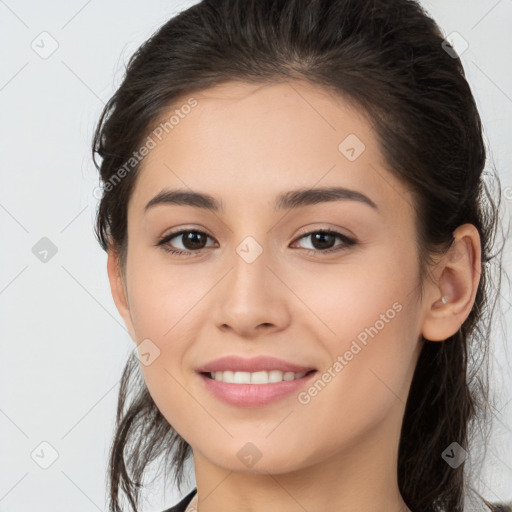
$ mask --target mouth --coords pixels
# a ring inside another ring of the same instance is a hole
[[[279,383],[285,381],[292,381],[301,379],[316,372],[317,371],[313,369],[305,372],[285,372],[278,370],[265,370],[253,372],[239,371],[230,370],[210,372],[199,372],[207,378],[220,382],[232,384],[266,384]]]
[[[314,369],[298,373],[275,370],[250,372],[240,371],[233,371],[197,372],[210,396],[230,405],[243,408],[253,408],[262,407],[291,397],[295,394],[299,393],[318,372]]]

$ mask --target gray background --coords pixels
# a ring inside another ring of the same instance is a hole
[[[49,2],[0,0],[1,65],[0,69],[1,153],[0,223],[2,231],[0,290],[1,325],[0,390],[0,511],[19,512],[29,510],[91,512],[105,509],[105,475],[121,370],[133,346],[111,297],[106,271],[106,256],[95,240],[92,232],[97,198],[92,194],[99,181],[89,153],[92,131],[103,106],[122,79],[123,65],[145,39],[172,15],[195,2],[77,0]],[[512,0],[423,1],[447,35],[456,31],[470,44],[461,56],[481,112],[490,154],[489,163],[498,169],[504,189],[504,214],[510,219],[512,196],[511,140],[512,124],[512,74],[510,64],[512,45]],[[512,500],[512,426],[511,344],[504,344],[511,330],[510,289],[504,282],[501,306],[508,317],[507,324],[497,324],[491,359],[496,400],[494,432],[478,489],[492,500]],[[143,504],[143,511],[159,511],[180,499],[173,487],[164,490],[162,480],[156,480]],[[58,251],[43,262],[33,253],[50,246],[45,236]],[[508,272],[512,276],[511,246],[504,253]],[[59,47],[48,57],[53,44]]]

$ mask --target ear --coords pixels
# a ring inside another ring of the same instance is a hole
[[[117,309],[123,320],[133,341],[136,342],[136,338],[132,321],[125,278],[121,272],[119,256],[117,252],[113,249],[109,248],[107,252],[108,256],[107,263],[107,272],[113,299]]]
[[[422,327],[422,335],[426,340],[435,341],[443,341],[456,333],[469,315],[472,309],[480,280],[481,270],[481,251],[480,238],[477,228],[471,224],[465,224],[458,227],[453,234],[455,239],[451,247],[438,264],[434,272],[435,276],[427,288],[425,305],[426,309]]]

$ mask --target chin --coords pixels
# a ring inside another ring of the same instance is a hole
[[[297,444],[292,442],[289,447],[273,443],[268,439],[253,439],[253,441],[241,441],[238,437],[237,441],[233,439],[228,443],[217,443],[218,449],[213,452],[211,443],[203,453],[213,464],[226,470],[246,474],[281,474],[293,472],[309,466],[313,457],[303,453],[298,453]]]

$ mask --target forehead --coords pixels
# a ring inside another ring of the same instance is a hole
[[[274,197],[290,189],[338,185],[367,192],[385,203],[397,206],[397,197],[410,203],[411,199],[405,187],[389,174],[370,123],[363,113],[340,96],[308,83],[294,81],[277,84],[253,84],[230,82],[188,95],[180,96],[154,126],[160,130],[149,135],[156,144],[143,159],[131,204],[132,209],[142,210],[149,200],[164,188],[186,188],[196,191],[205,191],[222,199],[223,203],[268,202],[269,196]],[[173,123],[167,123],[173,115]],[[194,104],[192,108],[182,106]]]

